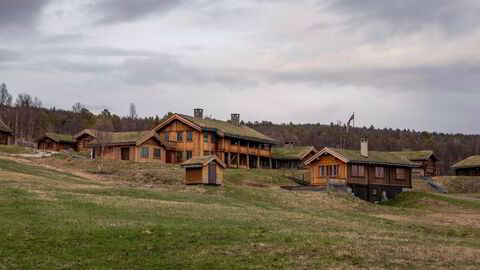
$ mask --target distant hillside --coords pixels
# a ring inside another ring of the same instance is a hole
[[[340,147],[343,139],[345,138],[345,147],[352,149],[359,149],[360,145],[360,138],[367,138],[369,141],[369,149],[380,151],[399,151],[407,148],[414,150],[432,149],[439,160],[438,167],[442,174],[448,173],[451,165],[468,156],[476,154],[480,154],[480,135],[449,134],[432,132],[418,132],[410,130],[390,129],[377,129],[373,127],[351,128],[347,137],[345,137],[345,126],[336,124],[325,125],[321,124],[275,124],[265,121],[261,122],[247,123],[247,125],[275,139],[280,143],[289,140],[299,145],[313,145],[319,149],[323,147]]]

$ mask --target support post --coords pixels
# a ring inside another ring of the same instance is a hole
[[[231,152],[228,152],[227,161],[227,166],[230,167],[231,167]]]
[[[237,153],[236,158],[236,163],[238,169],[239,167],[240,157],[240,153]]]
[[[269,158],[269,168],[272,169],[272,158]]]
[[[249,155],[250,157],[249,152],[249,142],[247,142],[247,155],[246,157],[247,169],[251,168],[250,167],[250,162],[249,162],[250,160]]]

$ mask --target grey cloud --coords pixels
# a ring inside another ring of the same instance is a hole
[[[473,93],[478,92],[478,85],[480,85],[480,65],[453,65],[449,66],[422,66],[411,68],[381,69],[361,70],[352,70],[337,72],[333,72],[314,70],[274,73],[271,76],[271,80],[276,81],[302,83],[317,85],[327,83],[339,85],[347,85],[361,87],[371,87],[388,91],[413,91],[453,93]]]
[[[139,0],[135,1],[127,0],[102,0],[104,1],[99,1],[90,5],[90,9],[99,16],[97,23],[114,23],[138,20],[154,14],[164,14],[176,7],[182,5],[184,1],[180,0]]]
[[[154,56],[158,53],[150,52],[145,50],[135,49],[129,49],[110,47],[92,46],[94,47],[85,46],[81,47],[77,47],[73,46],[74,47],[54,47],[48,48],[47,52],[55,52],[56,54],[73,55],[96,56]]]
[[[20,59],[21,54],[17,52],[11,50],[5,49],[0,49],[0,62],[4,62],[18,60]]]
[[[32,26],[38,20],[40,15],[43,8],[48,4],[49,0],[4,0],[0,2],[0,29],[12,27],[17,28],[27,28]]]
[[[394,0],[390,1],[384,0],[337,0],[330,6],[333,10],[343,13],[352,19],[348,23],[348,27],[354,28],[361,27],[373,22],[377,22],[383,25],[387,32],[381,33],[376,33],[377,35],[413,32],[434,26],[438,26],[446,33],[453,34],[457,34],[476,30],[480,22],[480,2],[468,0],[404,0],[398,1]]]

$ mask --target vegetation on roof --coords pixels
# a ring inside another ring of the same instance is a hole
[[[228,136],[237,137],[253,140],[258,140],[267,142],[272,143],[276,143],[275,140],[247,126],[243,125],[235,125],[231,123],[224,121],[205,118],[198,118],[181,114],[177,114],[186,119],[203,128],[217,129],[223,133]]]
[[[203,165],[213,160],[215,160],[219,163],[224,167],[225,167],[225,165],[219,158],[214,155],[211,155],[207,156],[199,156],[193,157],[190,159],[182,163],[181,166],[198,165]]]
[[[62,142],[75,143],[76,141],[73,137],[72,135],[64,134],[53,133],[47,132],[44,137],[47,137],[55,141],[56,142]]]
[[[476,167],[480,167],[480,155],[473,155],[475,156],[471,156],[453,165],[452,168],[461,168]]]
[[[152,131],[131,131],[129,132],[111,132],[111,139],[109,143],[110,144],[134,143],[135,143]],[[93,144],[98,143],[96,139],[95,141],[94,139]]]
[[[433,156],[433,151],[431,150],[422,150],[418,151],[405,151],[393,152],[391,153],[395,153],[405,157],[410,160],[427,160],[432,154]]]
[[[313,146],[296,146],[294,147],[278,147],[272,148],[272,158],[277,159],[301,159],[311,151],[315,151]]]
[[[5,132],[12,132],[12,131],[0,118],[0,131]]]
[[[368,157],[362,157],[360,150],[353,150],[341,149],[329,148],[348,160],[350,162],[373,163],[390,164],[395,165],[399,165],[416,166],[416,164],[410,161],[405,157],[394,152],[370,151],[368,151]]]

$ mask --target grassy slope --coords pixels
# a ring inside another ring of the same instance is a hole
[[[33,154],[35,153],[34,149],[29,147],[25,147],[14,145],[0,145],[0,153],[15,154]]]
[[[467,221],[479,221],[477,204],[466,205],[455,199],[436,206],[421,200],[422,193],[415,193],[418,198],[400,198],[389,206],[371,205],[350,197],[326,193],[284,191],[277,187],[289,182],[274,171],[227,170],[225,186],[221,187],[184,186],[168,184],[155,189],[133,188],[110,181],[87,180],[69,174],[21,164],[12,161],[0,160],[0,250],[0,269],[21,268],[27,269],[78,268],[114,269],[121,268],[139,269],[152,268],[196,268],[201,269],[222,268],[302,268],[306,269],[322,267],[453,268],[480,267],[480,224]],[[142,166],[153,172],[153,165],[123,164],[124,168],[141,171]],[[165,167],[170,179],[176,179],[181,172],[173,167]],[[118,177],[115,164],[109,164],[113,177]],[[83,166],[85,170],[90,167],[79,161],[69,167]],[[456,217],[458,222],[448,223],[451,217]],[[415,207],[417,202],[424,203],[425,207]]]

